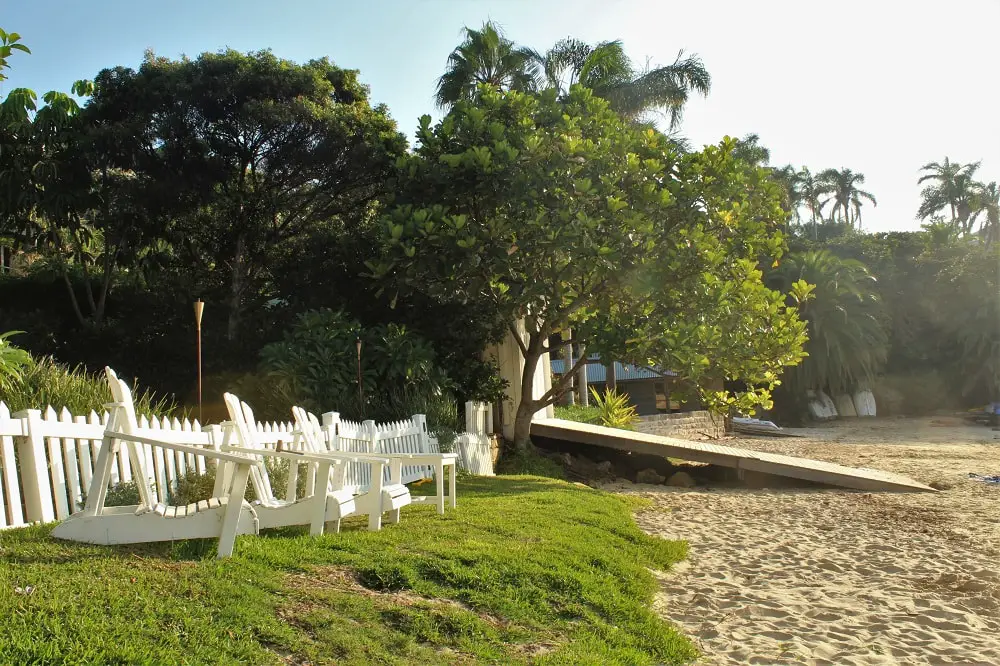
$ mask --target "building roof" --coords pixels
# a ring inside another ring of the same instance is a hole
[[[616,361],[615,366],[616,381],[627,381],[651,379],[656,379],[666,376],[676,376],[672,371],[659,371],[654,369],[635,366],[630,364],[623,364]],[[587,363],[587,384],[599,383],[607,383],[607,371],[605,366],[598,363]],[[551,359],[551,372],[561,376],[565,371],[563,359]],[[591,359],[599,362],[599,356],[593,355]]]

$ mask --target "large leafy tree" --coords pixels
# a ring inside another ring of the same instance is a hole
[[[172,189],[174,202],[172,236],[178,258],[228,305],[227,338],[237,340],[245,308],[264,299],[269,267],[290,240],[336,221],[359,221],[369,215],[396,158],[405,150],[405,141],[384,106],[370,107],[367,88],[358,81],[358,71],[341,69],[324,58],[299,65],[264,51],[245,54],[230,50],[178,61],[148,56],[138,71],[122,68],[104,71],[97,77],[97,93],[91,103],[95,113],[129,131],[135,142],[129,154],[137,163],[135,169]]]
[[[496,89],[530,91],[537,87],[540,71],[540,55],[533,50],[517,46],[505,36],[501,28],[490,20],[479,29],[464,28],[465,39],[449,56],[446,72],[438,80],[436,95],[437,103],[444,108],[461,100],[472,98],[477,92],[479,85],[486,85]]]
[[[758,255],[780,256],[783,240],[775,228],[784,220],[775,188],[759,170],[732,156],[734,143],[683,156],[664,135],[625,122],[587,88],[576,86],[563,98],[551,90],[537,97],[483,87],[476,103],[461,102],[435,127],[422,118],[417,152],[401,161],[397,200],[384,219],[386,254],[373,268],[403,299],[409,290],[420,290],[446,302],[476,304],[497,328],[509,327],[525,361],[514,429],[517,446],[527,446],[532,414],[568,391],[572,369],[541,398],[533,398],[532,376],[543,353],[559,351],[548,344],[554,333],[572,328],[574,337],[560,344],[584,343],[590,350],[677,367],[697,383],[716,374],[770,386],[783,364],[797,362],[802,323],[762,283],[755,268]],[[745,352],[748,342],[762,342],[748,359],[732,353],[737,336]],[[753,400],[766,401],[766,391],[747,391]],[[649,343],[669,336],[669,346]],[[524,320],[523,338],[514,324]]]
[[[917,180],[918,184],[930,182],[921,193],[921,202],[917,215],[922,219],[931,218],[943,210],[949,210],[952,224],[962,233],[970,233],[972,224],[973,202],[977,187],[974,176],[980,165],[979,162],[966,164],[952,162],[946,156],[942,162],[931,162],[920,168],[924,175]]]
[[[847,168],[838,169],[827,169],[821,172],[818,177],[823,189],[829,196],[822,204],[832,203],[831,216],[831,221],[838,220],[842,223],[861,229],[861,208],[865,200],[870,202],[874,206],[878,205],[874,195],[859,188],[865,181],[864,175]]]
[[[547,51],[542,61],[547,84],[564,93],[574,84],[580,84],[591,89],[596,95],[607,100],[612,109],[628,119],[636,121],[643,120],[650,111],[662,111],[668,113],[671,128],[675,128],[681,120],[683,109],[692,94],[708,95],[711,85],[711,78],[700,58],[695,55],[686,56],[682,50],[672,64],[638,69],[628,57],[620,40],[607,41],[592,45],[573,38],[567,38],[558,42]]]

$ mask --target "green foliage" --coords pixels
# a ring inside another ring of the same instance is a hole
[[[876,375],[881,371],[886,359],[888,341],[883,322],[879,318],[880,307],[873,277],[861,262],[849,259],[842,259],[828,251],[821,250],[787,255],[778,272],[787,285],[797,281],[801,315],[808,323],[809,341],[806,346],[808,357],[792,373],[795,388],[824,390],[837,394],[871,386]]]
[[[613,389],[606,389],[603,395],[598,393],[595,389],[590,388],[591,396],[600,415],[600,425],[613,428],[632,430],[639,419],[638,415],[634,406],[630,404],[630,396],[626,393],[621,393]]]
[[[89,373],[82,365],[71,368],[56,362],[50,357],[44,357],[34,361],[26,367],[19,381],[9,388],[0,390],[0,399],[6,403],[12,412],[28,409],[43,409],[50,405],[58,411],[65,408],[75,415],[87,415],[91,410],[101,414],[105,409],[104,405],[112,401],[112,396],[103,373]],[[176,413],[176,404],[147,390],[133,390],[137,414],[168,416]]]
[[[555,406],[554,410],[556,418],[590,424],[597,425],[601,425],[601,414],[597,407],[593,406],[584,406],[580,404],[576,404],[568,406],[563,406],[559,405]]]
[[[343,532],[315,538],[298,529],[238,538],[234,558],[217,561],[210,540],[106,547],[52,540],[49,525],[5,532],[0,577],[14,585],[36,587],[33,596],[0,595],[0,651],[10,663],[83,662],[110,663],[224,663],[455,664],[601,663],[611,666],[687,663],[697,655],[693,645],[650,608],[658,586],[650,571],[666,569],[686,556],[686,544],[646,535],[634,522],[631,514],[649,503],[549,479],[522,476],[461,480],[461,507],[442,518],[428,505],[409,506],[401,523],[375,533],[364,530],[364,520],[347,520]]]
[[[32,363],[30,355],[25,351],[14,346],[9,339],[21,331],[9,331],[0,335],[0,391],[9,391],[16,385],[20,383],[24,369]]]
[[[651,130],[642,132],[620,118],[588,90],[577,85],[563,99],[550,92],[535,96],[483,89],[475,105],[460,101],[443,121],[432,128],[428,117],[422,118],[417,152],[400,160],[398,198],[381,221],[386,254],[371,267],[402,298],[414,290],[446,302],[476,304],[489,320],[508,323],[523,318],[528,336],[522,352],[530,373],[553,332],[571,328],[590,349],[620,358],[642,357],[641,363],[673,368],[675,357],[695,381],[707,375],[701,361],[705,356],[724,357],[742,345],[738,362],[715,364],[715,371],[757,383],[773,384],[781,367],[796,362],[801,325],[777,295],[764,288],[754,267],[759,253],[779,257],[785,241],[777,229],[784,219],[779,193],[762,172],[732,157],[733,141],[695,154],[681,155],[668,137]],[[514,438],[523,446],[530,414],[553,401],[567,386],[562,380],[544,398],[519,403]],[[725,300],[734,294],[754,307],[737,310]],[[650,344],[672,331],[672,345]],[[756,342],[755,354],[744,353],[748,342]]]
[[[539,70],[538,55],[530,49],[516,47],[503,33],[502,29],[492,21],[486,21],[479,30],[464,28],[465,40],[449,55],[447,70],[438,80],[436,98],[439,106],[446,107],[461,100],[473,99],[477,93],[479,84],[495,89],[531,91],[537,87]]]
[[[869,201],[873,206],[877,205],[874,195],[857,187],[865,182],[865,178],[863,174],[855,172],[850,169],[827,169],[820,173],[818,177],[829,197],[824,203],[832,203],[831,220],[836,219],[850,226],[861,228],[861,208],[865,200]]]
[[[683,109],[693,92],[707,97],[711,86],[711,78],[699,56],[685,56],[682,50],[671,65],[640,68],[635,67],[625,52],[624,45],[619,39],[591,45],[569,37],[558,42],[547,52],[542,60],[547,85],[563,92],[573,84],[579,84],[592,90],[595,95],[608,101],[612,109],[623,117],[641,123],[651,111],[667,112],[672,130],[680,124]]]
[[[427,413],[431,429],[458,430],[457,406],[450,390],[450,382],[438,366],[434,351],[428,343],[405,328],[394,324],[365,327],[342,311],[323,309],[300,315],[281,341],[267,346],[261,351],[261,370],[271,379],[284,411],[293,403],[317,412],[338,410],[345,418],[387,420],[405,418],[417,413]],[[361,339],[361,370],[364,401],[358,396],[358,360],[356,343]]]
[[[506,451],[501,455],[498,461],[496,472],[502,475],[529,475],[557,479],[565,479],[565,472],[563,467],[551,458],[541,455],[537,449],[530,448]]]

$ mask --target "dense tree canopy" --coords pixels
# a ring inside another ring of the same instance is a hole
[[[362,221],[382,191],[393,161],[405,148],[405,141],[384,107],[369,107],[366,88],[358,81],[356,71],[340,69],[323,58],[300,66],[265,52],[242,54],[231,50],[179,62],[149,56],[138,72],[122,68],[103,71],[97,78],[95,96],[86,110],[103,123],[129,127],[136,141],[131,154],[137,157],[136,171],[169,186],[176,198],[172,234],[179,252],[194,271],[203,271],[228,293],[228,337],[235,340],[247,300],[259,294],[259,286],[284,241],[336,220]]]
[[[389,252],[374,268],[405,295],[407,289],[425,291],[445,301],[487,304],[495,325],[510,327],[526,362],[514,438],[525,444],[531,415],[567,390],[569,373],[539,400],[532,397],[532,376],[552,334],[569,327],[589,349],[645,356],[650,360],[681,363],[700,379],[709,367],[751,382],[769,384],[783,364],[797,362],[802,323],[763,286],[754,266],[758,255],[780,256],[783,237],[773,229],[783,218],[775,189],[759,171],[732,157],[733,143],[684,156],[660,132],[636,130],[587,89],[577,85],[563,100],[552,91],[536,96],[483,88],[475,104],[462,101],[434,128],[427,116],[422,120],[416,154],[403,160],[395,205],[383,220]],[[734,337],[755,333],[772,335],[757,351],[770,353],[728,367],[725,360]],[[668,349],[637,343],[668,330],[674,335]],[[527,335],[523,340],[512,326],[516,319],[524,319]],[[735,330],[720,331],[734,315],[741,320]],[[753,308],[729,308],[733,301],[747,300]]]

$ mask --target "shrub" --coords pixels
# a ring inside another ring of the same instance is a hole
[[[11,331],[0,334],[0,390],[8,390],[21,381],[22,370],[31,363],[31,357],[27,352],[16,347],[9,342],[9,338],[15,335],[20,331]]]
[[[537,450],[533,449],[522,451],[512,449],[502,453],[497,466],[497,473],[503,475],[530,475],[561,479],[565,479],[564,468],[558,463],[551,459],[540,454]]]
[[[50,405],[57,410],[65,408],[75,415],[87,414],[92,410],[100,413],[113,398],[103,373],[88,373],[82,365],[71,368],[56,362],[50,357],[43,357],[28,364],[21,374],[20,379],[8,388],[0,387],[0,400],[4,401],[12,412],[24,409],[41,409]],[[137,414],[173,415],[177,407],[172,401],[144,390],[133,392]]]
[[[256,392],[267,410],[278,405],[283,415],[291,404],[297,404],[317,412],[336,410],[346,419],[385,421],[403,419],[418,413],[427,414],[430,431],[440,435],[460,431],[459,416],[450,381],[439,367],[430,344],[404,327],[393,324],[365,327],[341,311],[323,309],[302,313],[281,342],[266,345],[261,352],[261,369],[270,381],[254,383],[244,379],[245,384],[258,384]],[[362,340],[362,377],[363,399],[358,394],[356,341]]]
[[[607,427],[631,430],[639,419],[635,407],[631,405],[628,394],[618,392],[612,389],[607,389],[603,396],[591,387],[592,396],[600,415],[600,424]]]

